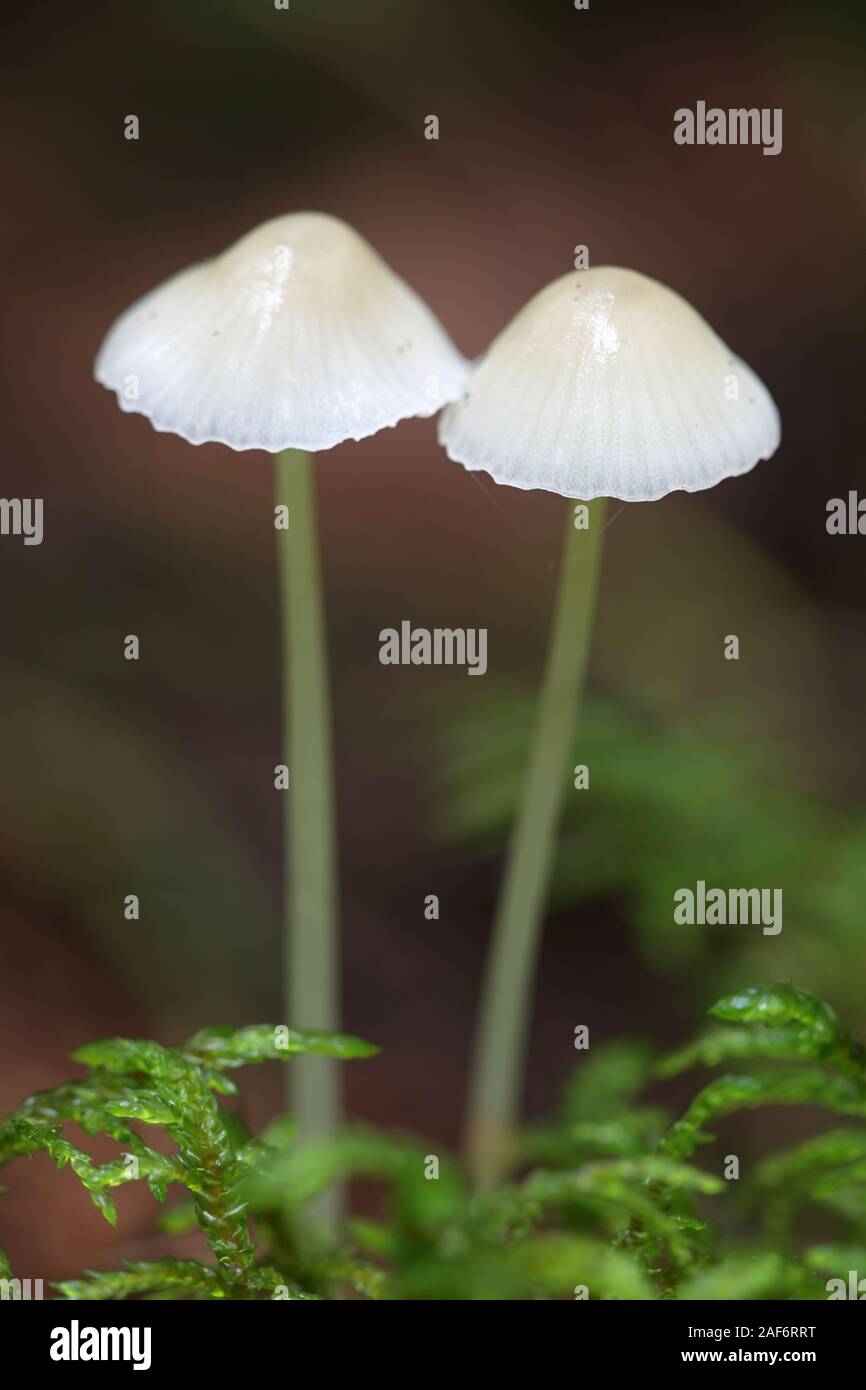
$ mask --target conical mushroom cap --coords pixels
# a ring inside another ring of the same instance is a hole
[[[496,481],[524,489],[542,489],[585,501],[602,495],[631,501],[653,501],[674,490],[696,491],[746,471],[774,453],[780,441],[780,420],[774,401],[753,371],[730,351],[699,314],[674,291],[632,270],[602,267],[568,274],[547,286],[526,305],[495,340],[472,374],[465,398],[444,411],[438,435],[449,456],[469,469],[488,471]]]
[[[236,450],[326,449],[347,439],[360,439],[409,416],[430,416],[462,392],[469,367],[426,306],[358,233],[334,217],[305,211],[276,218],[250,232],[217,258],[185,270],[142,298],[118,319],[103,342],[95,366],[96,380],[116,392],[121,409],[145,414],[157,430],[174,432],[191,443],[220,442]]]

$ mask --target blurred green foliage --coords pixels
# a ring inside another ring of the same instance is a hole
[[[704,989],[729,990],[742,978],[779,974],[810,981],[820,995],[833,997],[856,1018],[864,1018],[859,966],[863,945],[862,908],[866,898],[866,812],[837,807],[797,784],[796,772],[770,740],[746,744],[689,727],[681,720],[671,727],[621,702],[593,697],[586,702],[563,780],[568,786],[551,891],[554,908],[608,896],[621,899],[645,960],[687,985],[696,977]],[[492,856],[504,852],[523,784],[535,707],[531,695],[490,684],[482,696],[458,707],[441,726],[446,729],[431,787],[434,824],[443,839]],[[708,886],[783,889],[784,923],[780,935],[765,939],[758,926],[684,927],[673,920],[674,893],[703,879]],[[589,789],[575,791],[571,769],[582,763],[590,769]]]
[[[376,1048],[349,1036],[293,1032],[267,1026],[203,1030],[178,1049],[143,1040],[112,1039],[82,1047],[75,1055],[90,1075],[30,1098],[0,1126],[0,1163],[45,1150],[60,1168],[69,1163],[106,1220],[117,1220],[110,1192],[122,1183],[144,1179],[159,1202],[172,1182],[188,1194],[161,1222],[166,1236],[201,1229],[215,1261],[162,1259],[63,1281],[55,1290],[64,1299],[178,1298],[227,1299],[354,1297],[376,1299],[815,1299],[827,1297],[827,1280],[866,1266],[866,1055],[826,1003],[787,984],[741,990],[714,1005],[706,1032],[676,1053],[656,1059],[642,1042],[615,1041],[579,1061],[550,1120],[522,1135],[513,1176],[495,1191],[473,1192],[459,1163],[416,1139],[353,1126],[326,1140],[306,1141],[284,1117],[254,1139],[216,1098],[236,1090],[229,1069],[313,1050],[345,1059],[368,1057]],[[694,1163],[695,1153],[712,1139],[708,1125],[739,1110],[778,1105],[819,1107],[862,1122],[811,1137],[792,1150],[766,1154],[735,1182]],[[309,1208],[328,1186],[358,1178],[376,1181],[387,1195],[385,1219],[351,1218],[335,1245],[309,1222]],[[642,1091],[697,1065],[735,1068],[707,1082],[678,1119],[641,1099]],[[125,1150],[120,1158],[98,1165],[61,1132],[71,1122],[87,1135],[107,1134]],[[172,1154],[157,1152],[138,1133],[141,1125],[162,1126],[176,1145]],[[810,1210],[822,1213],[830,1239],[818,1245],[804,1230]],[[0,1272],[12,1276],[0,1254]]]

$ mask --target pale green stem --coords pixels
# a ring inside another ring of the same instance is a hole
[[[289,449],[278,456],[276,468],[276,501],[289,507],[289,529],[277,531],[283,667],[282,683],[284,759],[289,770],[289,790],[284,793],[285,1022],[290,1026],[335,1031],[339,1025],[337,875],[330,705],[324,611],[317,531],[315,485],[310,455]],[[290,1108],[304,1139],[332,1135],[338,1126],[341,1105],[339,1073],[334,1058],[310,1056],[295,1058],[287,1068]],[[339,1216],[341,1195],[334,1190],[321,1199],[313,1214],[316,1224],[333,1235]]]
[[[522,1085],[536,965],[563,798],[572,780],[571,752],[592,633],[604,526],[605,500],[590,502],[588,528],[575,529],[573,510],[569,510],[556,609],[525,784],[511,839],[503,883],[485,969],[480,1016],[469,1099],[467,1145],[471,1168],[479,1187],[495,1185],[509,1165]]]

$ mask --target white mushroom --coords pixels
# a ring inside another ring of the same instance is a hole
[[[673,290],[632,270],[602,267],[567,274],[540,291],[500,333],[474,371],[466,397],[443,412],[439,437],[449,456],[469,469],[485,469],[496,481],[523,489],[541,489],[584,500],[608,496],[629,501],[651,501],[675,490],[696,491],[745,472],[774,453],[780,442],[780,417],[770,394],[752,370],[731,352],[698,313]]]
[[[429,309],[356,231],[335,217],[303,211],[275,218],[252,230],[217,258],[184,270],[139,300],[117,320],[102,345],[94,368],[97,381],[116,392],[121,409],[144,414],[157,430],[174,432],[191,443],[220,442],[236,450],[325,450],[347,439],[361,439],[410,416],[430,416],[461,394],[469,368]]]
[[[283,771],[290,768],[291,796],[283,799],[287,873],[286,1004],[290,1025],[324,1030],[338,1027],[339,974],[332,752],[324,622],[311,453],[368,436],[409,416],[430,416],[462,393],[469,368],[431,312],[358,233],[332,216],[306,212],[278,217],[254,229],[217,258],[181,272],[128,309],[109,331],[96,359],[95,379],[116,392],[121,409],[146,415],[157,431],[173,432],[193,444],[219,442],[237,451],[262,450],[276,453],[277,511],[286,514],[277,532],[284,657],[286,759],[275,768],[275,786],[287,787]],[[301,1058],[292,1069],[292,1109],[307,1137],[332,1134],[339,1121],[339,1080],[332,1058]],[[333,1188],[322,1200],[317,1217],[334,1233],[339,1194]]]
[[[566,274],[536,295],[499,335],[472,374],[467,396],[444,411],[438,435],[449,456],[471,470],[485,469],[497,482],[525,489],[543,489],[588,503],[570,512],[555,615],[524,788],[511,840],[482,989],[482,1009],[471,1079],[468,1139],[471,1166],[481,1186],[500,1180],[510,1160],[529,1024],[533,964],[537,956],[558,823],[590,641],[601,554],[606,498],[649,502],[676,490],[696,491],[745,472],[774,453],[780,442],[780,420],[772,398],[750,367],[734,356],[696,311],[672,290],[636,272],[611,267]]]

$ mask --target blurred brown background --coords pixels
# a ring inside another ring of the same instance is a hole
[[[796,783],[842,807],[866,800],[863,538],[828,538],[824,506],[862,479],[864,137],[862,8],[853,3],[692,5],[592,2],[581,14],[565,0],[293,0],[285,13],[266,0],[64,4],[57,0],[6,13],[2,62],[3,496],[45,498],[44,544],[1,538],[0,783],[0,1112],[69,1074],[72,1047],[114,1031],[176,1040],[203,1024],[279,1018],[280,805],[271,780],[280,737],[271,459],[160,436],[91,381],[100,337],[125,305],[181,267],[215,253],[262,219],[300,208],[324,209],[354,223],[431,305],[466,355],[475,355],[535,290],[571,267],[576,243],[587,243],[592,263],[630,265],[675,286],[764,378],[780,405],[785,438],[777,457],[707,495],[612,510],[592,683],[666,719],[710,720],[742,743],[781,745]],[[559,499],[500,488],[446,460],[430,421],[415,421],[318,459],[333,674],[341,836],[345,1026],[383,1045],[381,1058],[346,1069],[351,1110],[370,1119],[457,1141],[484,942],[499,880],[499,860],[443,843],[430,826],[440,696],[482,700],[484,683],[447,670],[380,667],[377,632],[408,617],[416,624],[489,627],[490,677],[533,685],[540,673],[561,536]],[[639,951],[626,911],[614,898],[557,912],[545,937],[527,1094],[529,1114],[549,1103],[568,1066],[574,1021],[589,1021],[598,1038],[636,1032],[670,1043],[692,1028],[713,987],[667,979],[666,964]],[[19,1273],[49,1278],[155,1248],[149,1196],[121,1192],[121,1232],[108,1230],[72,1179],[41,1158],[8,1170],[0,1237]],[[696,104],[784,108],[784,152],[674,145],[673,110]],[[247,1079],[245,1108],[257,1123],[280,1106],[280,1077],[269,1069]],[[831,949],[817,940],[796,964],[803,987],[833,986]],[[848,1020],[866,1025],[861,975],[846,961]],[[734,672],[716,659],[724,632],[740,632],[746,658]],[[757,943],[757,978],[780,973],[765,941]],[[142,921],[124,922],[122,898],[141,894]],[[122,660],[122,637],[140,634],[140,663]],[[441,921],[424,921],[425,894],[440,894]],[[124,140],[124,116],[139,115],[140,140]],[[439,142],[424,140],[425,115],[439,115]]]

